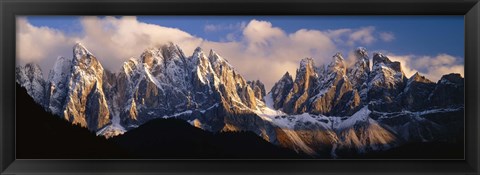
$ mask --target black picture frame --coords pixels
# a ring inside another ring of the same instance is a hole
[[[228,2],[220,0],[208,0],[204,1],[184,0],[177,1],[167,0],[156,1],[150,0],[105,0],[101,1],[89,0],[71,0],[67,1],[55,0],[0,0],[0,7],[1,44],[0,51],[1,56],[0,63],[0,170],[0,174],[29,174],[33,173],[46,174],[61,174],[72,173],[85,174],[100,173],[145,174],[150,173],[183,174],[191,173],[200,174],[228,173],[235,174],[251,174],[255,173],[276,174],[316,174],[320,173],[335,174],[349,174],[353,173],[368,174],[376,173],[385,174],[389,173],[416,174],[476,174],[480,173],[479,116],[479,89],[478,84],[480,80],[479,68],[480,48],[480,5],[479,0],[336,0],[233,0]],[[465,125],[466,149],[465,160],[281,160],[277,161],[269,160],[118,160],[15,160],[15,59],[15,19],[16,15],[465,15],[465,98],[466,102],[465,111]]]

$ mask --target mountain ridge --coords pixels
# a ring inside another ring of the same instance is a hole
[[[228,61],[211,49],[207,56],[199,46],[191,56],[186,56],[177,44],[168,43],[160,47],[147,49],[137,58],[132,58],[126,61],[119,72],[115,74],[103,69],[101,63],[81,44],[76,44],[73,49],[73,60],[59,57],[49,76],[48,81],[42,80],[36,71],[38,66],[32,65],[17,68],[17,80],[44,108],[74,124],[78,124],[108,138],[120,135],[149,121],[158,118],[177,118],[187,121],[193,126],[212,132],[251,131],[268,142],[311,155],[328,152],[335,158],[337,151],[353,149],[359,152],[386,150],[419,138],[421,141],[452,140],[443,133],[447,127],[442,126],[461,121],[461,115],[445,123],[438,124],[439,120],[425,117],[433,115],[444,117],[443,113],[463,110],[463,78],[458,74],[446,74],[435,84],[417,73],[408,79],[402,70],[399,62],[392,61],[386,56],[380,53],[373,54],[373,65],[371,70],[368,54],[365,48],[356,48],[355,53],[356,60],[352,67],[347,66],[340,52],[332,56],[332,62],[326,66],[316,67],[312,58],[306,58],[301,61],[294,80],[288,72],[267,93],[261,80],[248,81],[240,75]],[[414,132],[406,132],[417,126],[430,128]],[[407,116],[398,123],[392,122],[398,120],[398,116]]]

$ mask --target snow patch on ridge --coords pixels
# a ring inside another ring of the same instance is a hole
[[[368,106],[366,106],[364,107],[350,117],[342,122],[337,126],[336,126],[335,130],[344,130],[349,128],[355,125],[356,123],[361,122],[368,122],[369,118],[369,116],[371,112],[368,108]]]

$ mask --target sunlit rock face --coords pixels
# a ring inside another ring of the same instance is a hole
[[[276,109],[280,108],[285,112],[291,114],[300,114],[306,112],[317,114],[321,114],[330,115],[334,114],[341,115],[350,115],[359,109],[361,101],[359,94],[346,75],[347,69],[342,55],[339,53],[333,56],[332,61],[327,67],[322,67],[318,68],[314,66],[313,59],[307,58],[301,61],[300,67],[297,71],[297,75],[290,90],[281,89],[275,86],[272,90],[275,101]],[[285,76],[278,82],[278,86],[286,84],[288,87],[289,83],[289,79]],[[287,91],[290,92],[284,98],[278,95]],[[278,103],[278,101],[283,101],[283,105]]]
[[[175,113],[176,112],[185,110],[194,105],[187,90],[191,88],[191,72],[186,69],[191,64],[180,49],[175,45],[170,43],[157,48],[151,48],[147,49],[141,54],[140,58],[132,58],[125,62],[118,76],[115,86],[118,91],[115,96],[115,106],[118,106],[118,110],[121,120],[124,125],[137,125],[154,118]]]
[[[107,99],[103,91],[103,84],[104,70],[101,64],[97,60],[94,55],[89,52],[84,46],[79,43],[74,46],[74,56],[72,62],[72,67],[69,79],[67,85],[68,90],[65,102],[65,107],[63,111],[63,117],[74,124],[78,124],[91,130],[95,131],[110,123],[110,111],[107,103]]]
[[[266,97],[272,97],[273,107],[285,113],[273,122],[280,126],[284,123],[296,123],[326,125],[321,129],[313,129],[309,127],[280,127],[276,128],[277,140],[280,144],[305,153],[319,153],[323,149],[314,149],[320,147],[331,151],[331,156],[336,157],[337,153],[354,152],[369,152],[389,149],[408,142],[424,142],[444,140],[456,140],[461,131],[463,118],[461,114],[463,110],[463,78],[457,74],[446,75],[436,83],[432,82],[418,73],[407,79],[401,68],[401,64],[390,60],[387,56],[377,52],[373,56],[373,65],[371,70],[368,54],[364,48],[358,48],[355,52],[355,61],[350,67],[346,67],[341,53],[334,55],[332,62],[326,66],[315,67],[308,58],[303,60],[290,89],[284,89],[284,85],[290,82],[288,76],[282,77],[277,83],[281,88],[274,86]],[[311,139],[313,134],[322,135],[330,141],[317,146],[310,144],[315,141]],[[278,95],[283,93],[288,91],[288,95]],[[314,78],[318,82],[310,82]],[[282,117],[289,120],[284,122]]]
[[[317,82],[318,75],[314,67],[314,60],[310,58],[306,58],[301,60],[299,69],[297,69],[295,81],[293,82],[293,86],[289,93],[286,97],[282,108],[286,113],[290,113],[295,114],[306,112],[308,107],[308,101],[307,101],[313,92],[313,87],[317,86],[318,80]]]
[[[458,74],[446,74],[437,82],[432,82],[418,73],[408,78],[403,73],[400,63],[391,61],[387,56],[377,53],[373,55],[373,65],[371,70],[369,57],[365,48],[355,49],[354,63],[349,67],[340,53],[335,54],[328,65],[316,65],[311,57],[301,60],[294,79],[287,71],[267,94],[262,81],[247,81],[228,61],[213,50],[206,53],[200,48],[195,49],[191,56],[186,56],[178,45],[168,43],[158,47],[146,49],[139,57],[128,59],[116,73],[105,70],[95,56],[81,44],[74,45],[72,59],[62,57],[58,58],[46,81],[42,77],[39,66],[32,64],[16,67],[17,83],[23,86],[32,97],[47,110],[73,123],[78,124],[108,138],[120,135],[155,118],[175,118],[182,119],[196,127],[210,132],[226,132],[251,131],[270,143],[289,148],[298,152],[321,157],[341,157],[345,152],[366,153],[386,150],[409,142],[454,141],[462,131],[464,104],[464,79]]]
[[[337,115],[352,115],[358,108],[360,104],[360,98],[358,92],[350,82],[346,75],[347,69],[343,58],[341,54],[337,53],[337,54],[333,56],[333,60],[321,75],[319,81],[319,87],[316,88],[315,95],[311,99],[312,102],[311,107],[311,112],[316,114]]]
[[[266,95],[265,85],[259,80],[255,80],[257,81],[247,81],[247,82],[254,92],[255,97],[258,99],[259,99],[264,102],[264,98]]]
[[[105,71],[94,55],[87,50],[82,44],[78,43],[73,48],[73,58],[69,59],[62,57],[58,57],[53,67],[48,76],[47,81],[44,80],[38,65],[28,64],[24,67],[17,67],[17,81],[24,85],[36,100],[40,104],[47,110],[73,123],[88,128],[93,132],[109,124],[111,115],[107,97],[104,92],[104,88],[111,88],[110,82],[104,83],[104,80],[113,81],[114,75]],[[22,74],[28,75],[27,82]],[[29,89],[28,87],[36,87]]]

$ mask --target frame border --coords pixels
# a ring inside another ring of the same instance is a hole
[[[142,174],[152,173],[183,174],[191,173],[202,174],[230,173],[241,174],[263,173],[268,174],[312,174],[321,172],[331,174],[346,174],[357,173],[370,174],[375,173],[384,174],[388,173],[437,174],[478,174],[480,170],[479,131],[478,108],[480,99],[479,90],[480,75],[478,70],[480,55],[480,5],[479,0],[366,0],[359,1],[351,0],[302,0],[298,1],[290,0],[235,0],[227,2],[219,0],[210,0],[199,2],[192,0],[182,0],[178,1],[168,0],[155,1],[151,0],[105,0],[101,1],[87,0],[71,0],[66,2],[59,0],[0,0],[0,36],[2,40],[0,46],[0,85],[0,174],[65,173],[80,173],[84,174],[101,173]],[[16,15],[465,15],[465,84],[466,95],[465,120],[465,160],[327,160],[317,160],[313,161],[297,160],[272,161],[268,160],[231,160],[227,161],[217,160],[67,160],[15,160],[15,86],[14,82],[15,72],[15,19]]]

